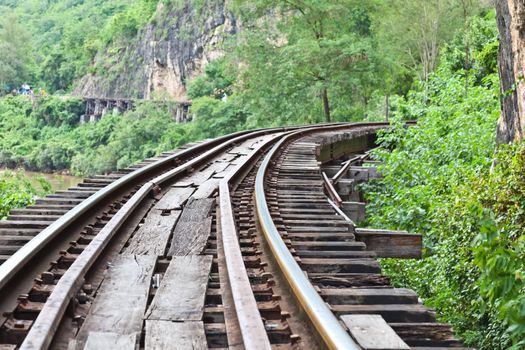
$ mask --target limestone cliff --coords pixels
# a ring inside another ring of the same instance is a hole
[[[525,0],[497,0],[496,4],[498,29],[500,33],[500,47],[498,61],[502,95],[501,102],[501,116],[498,124],[497,139],[498,143],[507,143],[517,140],[522,140],[525,136],[525,32]]]
[[[209,61],[221,55],[219,45],[227,35],[236,33],[238,29],[236,19],[227,9],[226,0],[212,0],[198,1],[184,0],[171,5],[164,5],[160,1],[152,22],[140,31],[130,45],[113,53],[106,50],[97,54],[94,63],[95,73],[86,75],[75,85],[74,94],[81,96],[96,96],[130,98],[151,98],[154,92],[163,92],[178,100],[186,99],[185,81],[199,74]]]

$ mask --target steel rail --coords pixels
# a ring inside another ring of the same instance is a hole
[[[80,282],[116,232],[150,191],[154,188],[174,179],[177,175],[182,175],[195,167],[200,165],[232,144],[244,141],[248,139],[285,129],[278,129],[266,129],[247,133],[228,140],[221,144],[164,174],[160,175],[143,185],[140,189],[113,217],[79,256],[58,282],[43,308],[35,320],[31,329],[22,344],[22,349],[47,349],[49,346],[62,318],[70,300],[78,290]]]
[[[310,282],[282,239],[273,221],[266,201],[265,186],[265,179],[268,173],[272,160],[286,142],[312,132],[332,131],[344,128],[354,128],[366,126],[379,126],[388,125],[388,123],[355,123],[342,126],[330,126],[309,128],[295,132],[282,138],[270,151],[264,159],[258,171],[255,182],[255,209],[262,231],[273,254],[293,292],[327,347],[331,349],[360,350],[359,346],[347,332]]]
[[[16,274],[21,269],[39,252],[70,225],[80,218],[87,212],[92,209],[116,192],[125,188],[142,178],[152,174],[164,166],[168,166],[182,157],[190,157],[195,154],[240,135],[251,133],[248,131],[242,131],[242,132],[231,134],[191,147],[168,157],[147,165],[128,174],[110,184],[92,195],[69,211],[58,219],[32,239],[3,263],[0,267],[0,289],[2,289]]]
[[[211,147],[215,150],[219,148],[223,149],[235,143],[245,140],[255,133],[259,134],[276,132],[286,130],[285,128],[271,128],[269,129],[261,129],[253,131],[243,131],[220,137],[181,151],[175,154],[147,165],[126,175],[98,191],[76,206],[58,219],[32,239],[5,261],[0,267],[0,290],[8,284],[24,266],[28,264],[34,256],[44,249],[49,243],[76,221],[89,211],[93,209],[102,202],[119,191],[131,186],[141,179],[152,176],[163,168],[171,165],[182,157],[190,158],[201,152],[205,151]],[[159,184],[169,180],[179,173],[178,167],[161,176],[156,178],[154,183]],[[209,157],[212,155],[211,149],[203,154]],[[196,161],[190,164],[195,165]],[[190,169],[187,166],[185,170]]]
[[[103,201],[118,192],[130,187],[135,183],[154,174],[170,166],[182,157],[194,158],[179,166],[145,183],[126,203],[113,217],[79,256],[70,268],[59,281],[50,296],[50,302],[45,304],[44,308],[33,324],[32,329],[24,341],[23,346],[28,349],[46,349],[51,342],[70,300],[78,290],[82,278],[100,255],[104,248],[115,233],[144,198],[152,189],[174,179],[177,175],[182,175],[209,159],[217,153],[236,143],[265,134],[301,129],[307,126],[299,126],[286,128],[273,128],[239,132],[224,136],[189,148],[136,170],[126,175],[100,190],[82,202],[41,232],[0,266],[0,290],[4,287],[48,244],[76,221]],[[208,147],[214,147],[203,153]]]
[[[263,143],[244,163],[240,164],[234,169],[232,173],[222,180],[219,184],[219,197],[220,221],[222,240],[229,285],[232,292],[233,300],[244,347],[247,350],[271,350],[271,345],[264,325],[262,321],[244,263],[237,234],[230,193],[230,182],[250,164],[252,160],[262,152],[262,149],[284,135],[278,135]]]
[[[33,324],[29,332],[25,338],[20,348],[22,350],[47,349],[50,345],[69,304],[71,300],[82,286],[83,280],[85,275],[98,258],[104,249],[110,242],[114,235],[149,193],[153,190],[155,186],[152,182],[148,182],[127,201],[94,238],[73,263],[59,280]]]

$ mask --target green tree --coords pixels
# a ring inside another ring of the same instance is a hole
[[[30,78],[30,67],[32,60],[30,45],[30,36],[26,29],[19,24],[17,16],[13,13],[9,11],[0,18],[0,52],[2,53],[0,56],[0,90],[10,90],[19,86]]]
[[[51,185],[42,177],[37,179],[42,189],[41,191],[37,190],[23,172],[15,172],[8,171],[0,173],[0,220],[5,219],[11,209],[25,207],[31,204],[33,204],[37,196],[43,196],[51,192]]]
[[[416,75],[419,80],[426,82],[437,66],[440,49],[443,43],[451,39],[455,33],[472,14],[476,13],[478,7],[470,0],[430,0],[426,1],[414,0],[385,0],[380,2],[379,9],[376,13],[374,29],[380,43],[379,47],[388,57],[392,57],[391,63],[397,66],[396,71],[400,73],[409,72]]]
[[[237,44],[237,60],[246,64],[241,69],[241,89],[256,111],[282,122],[301,114],[308,118],[317,119],[317,114],[321,109],[326,121],[331,121],[334,114],[342,115],[346,113],[349,105],[359,99],[361,87],[374,80],[374,68],[378,61],[371,33],[370,5],[361,1],[350,0],[320,1],[316,0],[278,1],[259,0],[249,3],[237,0],[237,11],[252,24],[241,34]]]
[[[525,199],[524,182],[525,152],[523,146],[503,147],[495,154],[495,132],[500,114],[498,76],[495,66],[497,34],[493,12],[467,19],[465,26],[441,49],[439,66],[426,82],[420,82],[405,97],[398,100],[394,107],[394,116],[406,119],[418,119],[418,125],[407,129],[400,123],[394,128],[381,134],[378,140],[381,146],[375,156],[384,162],[379,168],[384,178],[367,185],[367,223],[378,228],[402,229],[423,234],[423,259],[417,261],[388,259],[381,260],[382,267],[396,285],[414,288],[426,304],[435,308],[441,320],[452,323],[456,331],[469,346],[488,350],[523,349],[525,311],[524,284],[524,207]]]

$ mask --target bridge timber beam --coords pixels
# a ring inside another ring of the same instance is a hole
[[[145,100],[122,98],[94,97],[83,97],[85,104],[85,112],[80,119],[80,123],[92,122],[96,122],[100,120],[109,113],[116,114],[120,114],[134,109],[139,102],[146,101],[161,105],[166,105],[170,110],[173,116],[174,121],[178,123],[186,123],[189,119],[189,108],[191,105],[191,101],[165,101]]]

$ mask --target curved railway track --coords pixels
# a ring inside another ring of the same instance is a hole
[[[0,222],[0,251],[5,261],[0,267],[0,349],[313,349],[466,349],[453,337],[450,325],[436,323],[432,310],[422,306],[413,290],[390,287],[388,277],[381,274],[377,256],[417,257],[417,235],[356,228],[355,202],[343,200],[360,195],[352,185],[373,171],[360,166],[373,144],[375,131],[388,125],[381,122],[267,129],[238,133],[201,143],[152,159],[119,173],[88,179],[76,188],[47,197],[29,208],[13,211],[7,221]]]

